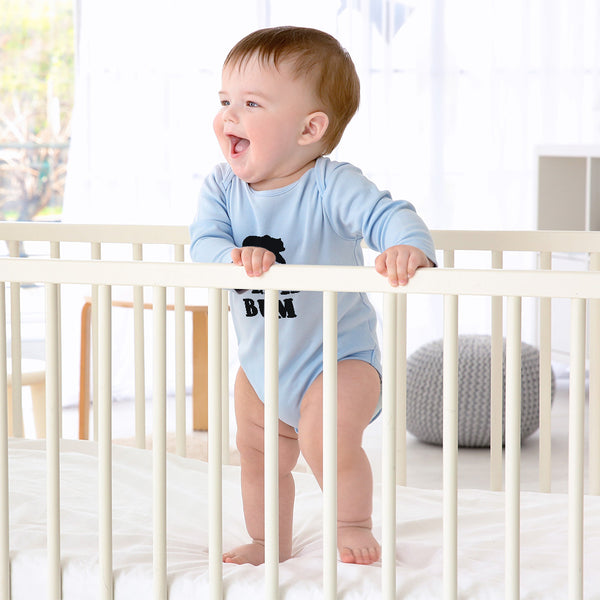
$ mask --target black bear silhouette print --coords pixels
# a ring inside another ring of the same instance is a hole
[[[283,242],[280,238],[273,238],[267,234],[262,236],[249,236],[244,239],[242,246],[246,247],[250,246],[263,248],[270,251],[275,255],[277,263],[286,264],[285,260],[281,254],[285,249]]]

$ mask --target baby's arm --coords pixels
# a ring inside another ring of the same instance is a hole
[[[251,277],[261,275],[268,270],[275,263],[276,258],[274,253],[261,247],[246,246],[241,248],[235,248],[231,251],[231,255],[233,263],[239,266],[243,266],[246,270],[246,274]]]
[[[407,245],[396,245],[389,248],[377,257],[375,261],[375,269],[382,275],[388,277],[390,284],[395,287],[399,285],[406,285],[411,277],[413,277],[417,269],[423,267],[432,267],[433,264],[423,251],[413,246]]]

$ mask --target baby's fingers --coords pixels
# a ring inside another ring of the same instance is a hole
[[[395,287],[399,285],[405,285],[408,281],[408,251],[401,249],[395,248],[388,250],[377,257],[375,264],[376,270],[382,275],[388,278],[390,285]]]
[[[270,268],[275,261],[275,255],[269,251],[259,247],[244,247],[242,248],[235,248],[231,253],[233,262],[238,265],[243,266],[248,276],[259,276]]]

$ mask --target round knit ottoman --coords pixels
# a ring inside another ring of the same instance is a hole
[[[461,335],[458,339],[458,445],[462,447],[490,447],[490,389],[491,337],[487,335]],[[421,441],[438,445],[442,445],[443,433],[443,340],[437,340],[421,347],[407,359],[407,430]],[[521,441],[536,431],[539,425],[539,352],[537,348],[522,342],[521,351]],[[505,391],[505,353],[503,363],[503,441],[504,437]],[[552,372],[552,401],[554,396],[555,378]]]

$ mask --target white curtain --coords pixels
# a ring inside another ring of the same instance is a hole
[[[306,0],[301,3],[259,0],[217,2],[128,0],[80,1],[76,98],[64,219],[83,222],[187,223],[193,216],[199,182],[220,156],[210,125],[216,111],[220,66],[227,51],[241,36],[261,26],[292,24],[319,27],[337,36],[354,57],[362,82],[362,106],[333,157],[354,162],[395,196],[410,199],[432,228],[535,228],[535,147],[542,144],[580,144],[600,141],[600,0],[415,0],[407,3],[390,0]]]

